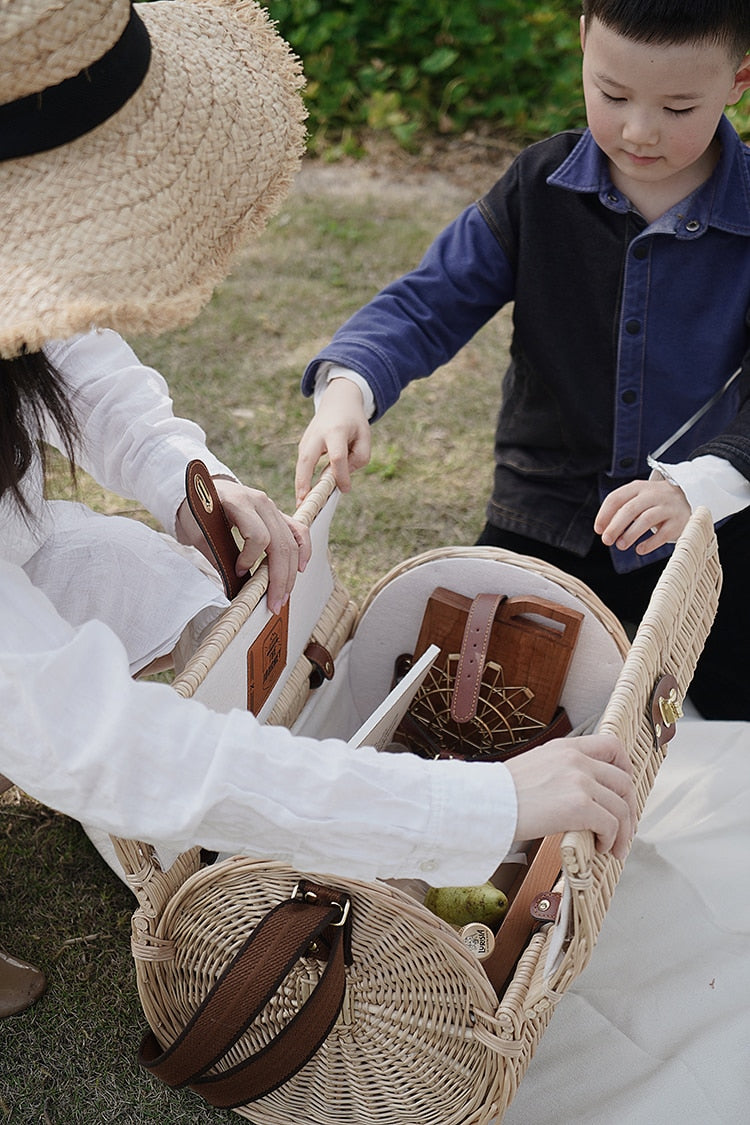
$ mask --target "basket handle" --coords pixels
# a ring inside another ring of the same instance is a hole
[[[534,616],[561,625],[562,629],[556,629],[553,624],[545,624],[544,620],[533,622],[537,629],[549,633],[556,634],[559,640],[564,641],[572,646],[575,642],[582,622],[582,614],[578,611],[541,597],[525,596],[516,596],[508,600],[498,612],[498,620],[511,621],[518,617]]]
[[[264,1096],[292,1078],[318,1050],[331,1031],[344,1001],[346,963],[351,964],[351,904],[346,893],[301,879],[290,898],[277,905],[264,916],[209,991],[197,1011],[171,1046],[163,1050],[151,1029],[143,1037],[138,1062],[171,1088],[187,1086],[218,1108],[234,1108]],[[212,1074],[207,1073],[235,1045],[283,983],[298,959],[313,956],[327,959],[319,981],[304,1004],[272,1040],[231,1068]]]

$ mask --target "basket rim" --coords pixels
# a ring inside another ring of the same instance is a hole
[[[377,595],[394,579],[426,563],[447,559],[472,558],[495,560],[533,572],[557,584],[580,601],[597,616],[604,627],[611,635],[624,659],[630,648],[630,641],[622,624],[616,616],[586,584],[556,567],[532,556],[524,555],[503,548],[484,546],[465,546],[455,545],[431,549],[413,556],[397,564],[371,587],[359,609],[356,625]]]

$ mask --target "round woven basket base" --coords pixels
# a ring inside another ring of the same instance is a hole
[[[411,1125],[431,1121],[452,1125],[483,1121],[497,1099],[501,1060],[488,1044],[487,1028],[477,1037],[477,1013],[493,1013],[498,1002],[479,964],[448,927],[410,897],[384,884],[314,877],[351,893],[353,965],[348,969],[346,995],[339,1019],[319,1052],[284,1087],[236,1112],[261,1125],[339,1125]],[[235,857],[192,875],[167,906],[158,931],[175,945],[174,959],[137,967],[149,975],[149,988],[141,990],[145,1013],[164,1047],[174,1039],[262,916],[292,893],[300,875],[284,865]],[[320,963],[312,959],[302,959],[248,1031],[215,1070],[227,1069],[258,1050],[297,1012],[319,975]]]

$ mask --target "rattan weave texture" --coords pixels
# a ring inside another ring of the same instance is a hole
[[[320,1052],[283,1088],[236,1112],[259,1125],[363,1125],[475,1125],[500,1119],[514,1095],[559,999],[589,961],[622,868],[621,862],[595,852],[591,833],[573,832],[562,839],[561,863],[572,906],[565,933],[550,924],[534,935],[499,1003],[480,966],[449,926],[400,891],[387,885],[320,875],[352,894],[354,963],[347,975],[347,993],[342,1013]],[[186,854],[167,872],[162,872],[149,845],[132,841],[114,842],[141,905],[133,917],[133,946],[139,989],[146,1017],[163,1046],[172,1042],[220,972],[263,913],[292,892],[298,874],[279,863],[236,857],[202,870],[197,848]],[[631,646],[618,622],[584,585],[537,561],[486,548],[448,548],[447,552],[481,552],[550,577],[597,615],[619,646],[625,661],[599,726],[618,735],[631,750],[640,814],[664,754],[656,746],[648,704],[656,681],[666,672],[675,676],[683,699],[715,613],[722,578],[710,514],[700,509],[681,538]],[[227,1068],[261,1045],[302,1003],[317,976],[317,962],[303,959],[259,1018],[220,1065]],[[336,653],[356,625],[353,606],[337,584],[318,631]],[[271,721],[291,725],[306,701],[309,666],[302,658],[275,708]],[[431,552],[401,564],[374,588],[362,609],[397,575],[436,556]],[[200,676],[205,655],[226,641],[212,637],[181,683]],[[311,499],[305,518],[313,518],[331,482]],[[256,594],[245,589],[242,613],[247,613]],[[560,950],[551,968],[547,963],[553,941]]]

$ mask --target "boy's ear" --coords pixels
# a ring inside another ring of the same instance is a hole
[[[585,15],[580,15],[579,25],[580,43],[582,51],[585,49]]]
[[[750,86],[750,55],[746,55],[736,73],[734,82],[727,100],[727,105],[734,105],[739,101],[743,94]]]

